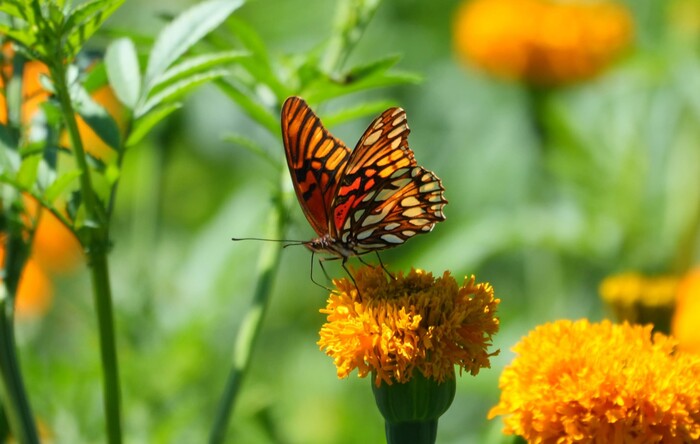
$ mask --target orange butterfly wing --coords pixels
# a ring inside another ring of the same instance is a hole
[[[417,165],[407,140],[409,132],[405,111],[400,108],[390,108],[371,123],[352,152],[332,205],[333,213],[332,236],[344,244],[352,244],[361,249],[372,250],[387,248],[400,244],[417,234],[431,231],[436,223],[445,219],[443,208],[447,201],[443,196],[444,189],[439,179],[431,172]]]
[[[288,165],[297,197],[307,219],[318,235],[322,236],[329,233],[331,216],[332,203],[339,185],[339,180],[345,169],[351,152],[343,142],[332,136],[323,126],[320,120],[302,98],[290,97],[284,102],[281,115],[282,135]]]

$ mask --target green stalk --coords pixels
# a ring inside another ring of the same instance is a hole
[[[4,285],[0,287],[0,314],[0,401],[3,405],[7,421],[14,436],[21,444],[38,444],[39,440],[36,427],[20,369],[16,351],[13,322],[14,316],[14,300],[20,277],[29,250],[18,234],[10,230],[7,239],[6,248]]]
[[[95,195],[86,159],[85,151],[81,141],[66,79],[65,67],[59,62],[49,65],[57,98],[59,102],[78,167],[81,172],[80,183],[86,218],[83,228],[85,235],[81,237],[91,272],[91,279],[99,329],[101,359],[103,372],[103,398],[108,444],[118,444],[122,442],[120,392],[116,343],[114,331],[111,290],[107,258],[109,229],[107,218]]]
[[[258,265],[258,279],[253,300],[251,305],[247,312],[237,336],[233,354],[232,364],[224,391],[217,409],[209,440],[209,444],[218,444],[224,442],[228,426],[242,382],[249,367],[254,349],[269,302],[273,281],[277,271],[282,247],[276,242],[271,242],[264,245]],[[286,229],[286,220],[283,216],[284,208],[281,198],[278,198],[269,216],[267,237],[273,239],[281,239]]]
[[[380,4],[381,0],[345,0],[339,4],[336,19],[335,31],[324,54],[323,67],[326,72],[333,75],[339,71],[346,61],[352,49],[356,45]]]

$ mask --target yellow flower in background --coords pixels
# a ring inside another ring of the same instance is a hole
[[[500,300],[494,298],[493,288],[488,283],[476,283],[473,276],[460,287],[448,271],[437,279],[430,273],[413,269],[405,276],[401,272],[393,279],[389,279],[381,267],[363,267],[353,274],[357,286],[348,278],[333,280],[337,289],[329,296],[326,308],[320,312],[327,314],[327,321],[321,329],[318,344],[334,361],[339,378],[347,377],[356,367],[361,378],[371,372],[375,373],[375,385],[409,382],[415,369],[426,377],[440,382],[454,377],[454,365],[476,376],[481,367],[490,367],[489,358],[499,352],[488,353],[486,349],[491,345],[491,337],[498,331],[499,321],[494,315]]]
[[[695,353],[700,353],[700,267],[696,267],[687,273],[681,281],[678,287],[676,308],[672,323],[672,332],[674,336],[679,342],[679,348]]]
[[[700,440],[700,356],[678,351],[676,340],[661,334],[652,334],[651,327],[626,324],[616,325],[608,321],[593,324],[586,320],[574,321],[563,320],[537,327],[512,349],[518,355],[502,373],[499,385],[502,391],[500,401],[489,413],[489,418],[504,414],[505,432],[521,436],[531,443],[566,443],[589,442],[612,443],[688,443]]]
[[[599,290],[602,299],[614,312],[617,320],[640,324],[652,323],[658,331],[669,333],[670,329],[670,321],[675,306],[676,296],[679,279],[672,275],[648,276],[638,273],[630,272],[609,276],[602,281]]]
[[[456,12],[454,23],[454,46],[460,58],[498,76],[546,86],[567,84],[594,76],[607,66],[631,43],[633,36],[633,22],[629,11],[620,4],[603,0],[475,0],[464,2]]]

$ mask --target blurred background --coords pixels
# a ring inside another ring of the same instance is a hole
[[[384,0],[346,65],[350,66],[398,53],[402,57],[397,69],[420,75],[421,83],[355,94],[317,109],[320,115],[379,96],[405,108],[412,132],[408,140],[420,164],[438,174],[445,187],[447,220],[431,232],[381,255],[391,270],[421,268],[440,275],[446,269],[459,277],[475,274],[478,282],[491,282],[500,300],[501,329],[493,344],[501,353],[477,376],[461,376],[452,408],[440,420],[438,443],[499,442],[500,420],[487,421],[486,412],[497,403],[499,372],[513,358],[510,347],[536,325],[561,318],[599,320],[611,315],[599,298],[600,282],[619,272],[680,276],[698,262],[700,212],[700,3],[696,0],[630,0],[612,5],[605,1],[488,0],[428,2]],[[271,137],[211,85],[190,96],[184,107],[126,155],[113,226],[112,272],[121,370],[126,443],[204,443],[230,366],[235,338],[253,293],[260,241],[231,242],[230,237],[263,236],[277,172],[266,160],[224,139],[233,132],[258,141],[279,162],[285,162],[281,141]],[[334,364],[316,345],[326,293],[310,281],[310,252],[302,247],[285,248],[261,335],[231,423],[230,443],[383,443],[384,423],[374,404],[368,379],[337,380]],[[56,443],[100,442],[103,428],[97,331],[87,272],[77,258],[74,268],[52,272],[43,299],[18,320],[21,359],[34,410]],[[234,14],[258,31],[274,57],[286,60],[324,46],[333,30],[338,2],[323,0],[260,0],[247,4]],[[151,36],[172,16],[195,1],[128,1],[106,26]],[[330,129],[351,148],[372,119],[366,117]],[[299,208],[294,205],[287,239],[307,240],[315,236]],[[342,276],[342,268],[328,264],[330,276]]]

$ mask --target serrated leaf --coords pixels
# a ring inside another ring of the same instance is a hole
[[[356,81],[365,77],[387,71],[398,63],[401,59],[401,55],[392,55],[364,64],[355,66],[348,71],[345,76],[345,81],[349,82]]]
[[[22,187],[28,189],[32,187],[36,181],[39,165],[42,159],[41,154],[36,154],[23,158],[23,159],[18,172],[16,180]]]
[[[48,203],[53,204],[56,199],[78,178],[79,178],[81,174],[80,170],[72,170],[62,174],[45,190],[44,194],[44,198]]]
[[[146,72],[144,85],[148,89],[159,76],[193,45],[203,37],[221,24],[232,12],[243,4],[243,0],[211,0],[196,5],[188,9],[178,16],[168,25],[163,30],[157,37],[152,49]]]
[[[66,48],[66,53],[70,56],[75,56],[82,48],[83,43],[88,40],[101,25],[120,7],[124,0],[93,0],[95,1],[82,4],[72,10],[66,22],[66,32],[69,34],[64,44]]]
[[[247,56],[249,54],[238,51],[225,51],[217,53],[207,54],[189,58],[176,65],[169,69],[158,78],[154,80],[154,84],[151,90],[146,93],[150,96],[187,77],[201,73],[211,68],[227,64]]]
[[[197,87],[218,78],[225,76],[228,72],[222,69],[216,69],[200,74],[196,74],[176,82],[149,98],[143,105],[138,107],[134,112],[136,117],[140,117],[147,113],[152,109],[161,104],[174,101],[181,97],[188,92]]]
[[[94,101],[90,95],[82,88],[73,91],[73,98],[76,111],[89,127],[108,145],[116,150],[120,150],[120,140],[121,138],[119,129],[116,123],[109,113],[100,105]]]
[[[278,169],[280,169],[281,165],[278,159],[273,156],[255,141],[239,134],[228,134],[223,137],[223,140],[230,142],[239,146],[263,159]]]
[[[230,82],[221,80],[214,83],[230,98],[246,111],[248,115],[269,131],[276,136],[280,134],[280,125],[277,117],[271,114],[268,109],[251,98]]]
[[[128,147],[132,146],[142,140],[154,126],[173,112],[182,107],[182,104],[175,102],[157,107],[135,121],[133,128],[125,144]]]
[[[377,102],[365,103],[355,107],[343,109],[343,110],[332,115],[327,115],[323,117],[323,122],[325,126],[330,127],[360,118],[368,116],[375,117],[391,107],[396,106],[393,102],[387,101],[381,101]]]
[[[372,75],[351,83],[341,83],[329,81],[318,81],[308,87],[302,94],[308,102],[322,102],[356,92],[377,88],[409,84],[418,84],[423,79],[418,75],[410,73],[396,72],[391,72],[378,75]]]
[[[126,106],[130,109],[134,108],[139,100],[141,81],[141,77],[137,53],[133,42],[127,38],[121,38],[110,44],[106,51],[105,62],[110,83],[118,99]]]
[[[34,12],[29,2],[25,1],[17,0],[3,0],[0,4],[0,12],[3,12],[9,15],[23,20],[28,23],[34,23]]]
[[[23,28],[16,26],[11,26],[3,24],[0,24],[0,34],[4,35],[9,38],[16,41],[25,46],[31,48],[35,46],[37,41],[35,35],[31,33],[29,28]],[[39,52],[43,54],[43,51],[37,51]],[[35,49],[39,48],[32,48]]]

